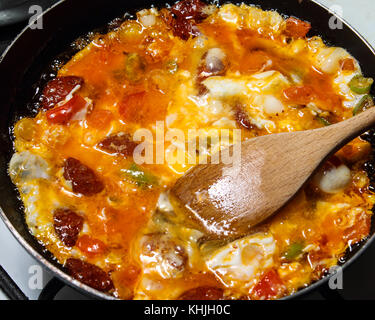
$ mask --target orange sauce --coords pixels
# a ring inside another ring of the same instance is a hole
[[[110,274],[116,288],[115,295],[124,299],[132,298],[142,276],[142,267],[139,261],[139,252],[134,252],[135,242],[145,231],[154,214],[159,195],[174,183],[180,175],[172,171],[168,165],[144,164],[143,169],[158,177],[168,177],[152,188],[141,188],[120,171],[129,167],[133,161],[131,157],[109,154],[97,148],[97,144],[110,133],[119,132],[133,133],[140,128],[154,129],[155,122],[159,120],[165,121],[171,110],[171,104],[181,83],[181,79],[165,67],[171,61],[177,61],[178,69],[186,71],[194,81],[204,50],[197,49],[194,38],[185,41],[173,36],[169,26],[160,20],[153,27],[143,28],[138,21],[128,21],[118,30],[107,35],[98,35],[89,46],[79,53],[59,71],[59,76],[72,75],[82,77],[86,81],[79,94],[92,100],[93,109],[83,122],[72,122],[65,126],[49,124],[42,110],[33,121],[38,123],[32,142],[25,142],[16,133],[16,147],[42,153],[52,163],[56,174],[67,157],[76,158],[96,172],[105,185],[105,191],[91,197],[86,197],[67,192],[59,183],[52,182],[50,187],[54,189],[62,205],[73,207],[79,212],[83,212],[91,238],[80,238],[78,248],[81,255],[90,263],[97,263]],[[282,294],[289,294],[317,279],[340,258],[350,242],[358,242],[368,235],[371,215],[369,201],[371,194],[367,189],[368,180],[359,192],[354,182],[343,192],[337,195],[329,195],[313,191],[309,184],[280,214],[263,227],[273,234],[277,247],[273,268],[277,270],[286,287]],[[310,86],[314,93],[314,101],[326,111],[331,113],[331,118],[334,122],[343,120],[351,115],[351,111],[343,106],[343,98],[332,85],[333,77],[312,66],[308,50],[292,56],[285,54],[288,44],[283,36],[269,37],[249,29],[235,28],[222,21],[208,19],[198,24],[198,28],[211,42],[224,51],[230,64],[227,71],[247,76],[264,71],[275,70],[287,77],[292,73],[300,75],[304,86]],[[202,286],[225,287],[211,272],[204,270],[187,269],[183,277],[172,279],[154,278],[164,286],[166,291],[179,288],[183,291]],[[302,130],[323,126],[306,108],[289,108],[282,114],[268,117],[276,123],[285,119]],[[303,260],[297,261],[298,266],[287,274],[283,271],[290,267],[282,255],[289,245],[297,241],[316,246],[320,250],[308,252]],[[142,73],[136,81],[130,81],[125,68],[129,53],[137,53],[143,60]],[[38,237],[62,264],[70,254],[62,250],[46,234]],[[356,146],[366,144],[358,139],[347,148],[347,153],[340,153],[339,157],[348,164],[356,154]],[[343,202],[351,204],[349,208],[345,207],[334,213],[327,212],[323,214],[324,208],[319,208],[319,201],[334,205]],[[264,129],[256,128],[249,130],[242,127],[243,139],[269,133]],[[355,164],[350,164],[353,175],[363,172],[361,165],[367,159],[367,155],[357,159]],[[364,210],[354,218],[356,222],[348,227],[349,210],[356,205]],[[96,238],[99,248],[93,255],[86,251]],[[294,103],[299,102],[286,99],[284,95],[278,94],[283,103]],[[150,298],[158,299],[157,295],[151,293]],[[280,126],[275,131],[285,131]]]

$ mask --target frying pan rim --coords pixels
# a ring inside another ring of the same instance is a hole
[[[76,280],[42,256],[39,252],[30,245],[23,236],[19,233],[5,214],[0,205],[0,216],[7,227],[13,236],[34,259],[46,267],[46,270],[61,280],[67,285],[76,289],[86,295],[95,298],[107,300],[117,300],[117,298],[94,289]],[[343,18],[338,16],[326,6],[316,0],[307,0],[319,6],[337,18],[357,36],[368,48],[375,57],[375,50],[365,38],[350,24]],[[298,298],[314,290],[319,287],[325,285],[333,275],[329,275],[288,296],[282,298],[279,300],[289,300]],[[375,233],[366,239],[365,239],[359,250],[345,262],[341,266],[342,270],[344,270],[360,257],[367,248],[372,245],[375,240]],[[11,48],[23,35],[28,30],[29,26],[28,24],[17,36],[1,55],[0,60],[0,64],[2,63],[4,58],[8,53]],[[41,17],[47,14],[66,1],[64,0],[60,0],[42,13],[39,17]]]

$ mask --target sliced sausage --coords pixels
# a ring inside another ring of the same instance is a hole
[[[204,54],[201,61],[197,71],[197,78],[196,78],[198,90],[199,90],[199,95],[205,94],[207,91],[207,89],[202,82],[209,77],[223,75],[225,74],[227,67],[226,55],[224,51],[219,48],[211,48]]]
[[[182,294],[179,298],[179,300],[225,300],[224,295],[223,289],[219,288],[211,287],[197,287],[199,288],[194,288],[189,290]]]
[[[72,247],[77,243],[78,236],[82,229],[83,225],[83,218],[73,211],[69,209],[56,209],[53,214],[54,228],[56,233],[59,239],[68,247]]]
[[[190,19],[178,18],[173,21],[172,27],[173,29],[173,34],[183,40],[187,40],[191,37],[189,36],[195,37],[199,35],[200,34],[199,30],[195,24],[194,20]]]
[[[98,146],[100,149],[109,153],[116,154],[121,154],[125,156],[129,156],[133,155],[133,153],[138,144],[134,142],[131,138],[131,135],[124,133],[117,133],[106,138],[99,143]]]
[[[192,19],[193,19],[197,22],[201,22],[207,15],[204,13],[204,9],[206,6],[206,4],[199,0],[185,0],[177,2],[175,5],[172,6],[171,10],[174,15],[179,18]]]
[[[79,259],[71,258],[66,260],[65,266],[72,277],[89,286],[95,289],[103,292],[107,292],[114,288],[113,282],[108,274],[100,268],[92,264],[83,261]]]
[[[48,82],[43,91],[41,98],[41,106],[45,109],[49,109],[54,107],[58,103],[64,100],[74,88],[78,85],[83,86],[84,81],[81,77],[73,76],[67,76],[63,77],[59,77],[52,80]]]
[[[211,48],[204,54],[200,65],[198,69],[198,80],[202,81],[207,78],[212,76],[216,76],[225,74],[226,67],[227,61],[225,52],[219,48]]]
[[[68,123],[72,119],[73,119],[82,112],[79,111],[84,110],[85,115],[87,111],[87,107],[88,103],[85,99],[78,95],[74,95],[71,99],[62,105],[49,110],[46,112],[46,116],[49,123],[59,124],[63,125]]]
[[[95,194],[100,193],[104,188],[103,184],[96,175],[94,171],[82,163],[78,160],[73,158],[68,158],[65,162],[64,167],[64,171],[63,175],[66,180],[72,182],[73,193],[79,193],[86,196],[91,196]]]
[[[200,34],[196,24],[199,23],[207,16],[204,12],[205,4],[199,0],[184,0],[178,2],[171,8],[171,12],[175,15],[175,19],[171,21],[171,26],[173,30],[175,36],[179,37],[184,40],[188,40],[190,36],[194,37]]]
[[[241,105],[236,105],[235,108],[235,119],[238,125],[243,128],[250,130],[255,128],[255,127],[250,121],[250,119],[248,115],[245,111],[243,106]]]

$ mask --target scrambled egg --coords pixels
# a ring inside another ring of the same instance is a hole
[[[208,268],[229,288],[241,288],[245,292],[257,279],[262,271],[273,265],[273,255],[275,254],[276,248],[275,242],[272,236],[260,233],[258,233],[235,241],[217,250],[206,262]]]
[[[359,64],[344,48],[327,47],[319,37],[305,37],[310,24],[294,18],[284,19],[279,13],[250,6],[227,4],[220,7],[202,5],[198,0],[187,0],[188,9],[193,1],[201,11],[192,13],[193,18],[183,16],[177,4],[171,9],[140,10],[135,20],[126,20],[121,26],[105,35],[95,35],[86,46],[59,70],[58,78],[66,80],[49,83],[43,91],[42,102],[62,98],[51,107],[42,107],[36,117],[21,119],[15,126],[15,153],[9,165],[9,174],[19,191],[25,207],[26,221],[33,235],[63,264],[72,258],[86,262],[83,266],[111,285],[102,288],[84,272],[80,281],[124,299],[228,298],[273,299],[290,294],[322,277],[330,266],[335,265],[349,246],[368,236],[374,198],[368,188],[369,180],[361,165],[369,159],[370,144],[358,138],[337,153],[282,212],[243,238],[214,242],[180,220],[168,198],[168,189],[202,156],[211,156],[229,145],[264,134],[317,128],[350,118],[367,93],[355,93],[350,87],[352,79],[362,74]],[[153,144],[158,120],[168,130],[178,129],[185,133],[165,142],[165,163],[134,165],[131,152],[139,142],[130,138],[139,129],[146,128],[153,134],[145,139]],[[241,137],[232,133],[228,141],[211,139],[210,145],[198,145],[192,154],[184,149],[182,157],[174,158],[175,149],[194,142],[199,138],[212,137],[217,129],[240,130]],[[190,129],[196,130],[196,135],[187,136]],[[65,91],[64,97],[56,97],[57,93]]]

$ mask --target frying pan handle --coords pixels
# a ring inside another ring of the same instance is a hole
[[[22,291],[5,270],[0,264],[0,288],[4,293],[10,300],[30,300]],[[38,298],[38,300],[53,300],[57,294],[65,285],[62,281],[57,278],[52,278],[43,289]]]
[[[38,298],[38,300],[54,300],[57,294],[65,285],[62,281],[55,277],[51,279],[43,289]]]
[[[28,298],[17,285],[9,275],[3,268],[0,264],[0,288],[10,300],[29,300]]]

